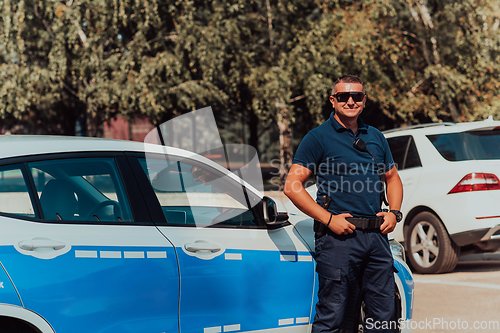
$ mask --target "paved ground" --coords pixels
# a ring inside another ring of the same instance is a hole
[[[415,292],[413,332],[427,332],[431,333],[450,332],[500,332],[500,260],[491,260],[500,258],[500,254],[495,255],[464,257],[454,271],[446,274],[432,275],[426,275],[414,274],[415,286]]]

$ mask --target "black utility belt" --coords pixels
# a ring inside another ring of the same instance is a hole
[[[380,230],[380,226],[384,223],[383,217],[377,217],[367,218],[351,217],[347,217],[346,220],[355,226],[357,230]],[[317,236],[321,236],[331,231],[324,224],[319,221],[315,220],[314,223],[314,230]]]
[[[383,217],[375,216],[377,217],[367,218],[348,217],[345,219],[356,227],[356,229],[365,230],[376,229],[380,229],[380,226],[384,223],[384,219]]]

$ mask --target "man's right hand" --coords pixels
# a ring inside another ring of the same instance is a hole
[[[333,215],[330,222],[329,226],[328,226],[330,230],[339,235],[343,235],[352,234],[356,228],[354,225],[346,220],[347,217],[352,217],[352,215],[348,213],[342,213],[344,214]],[[327,220],[325,224],[329,222]]]
[[[293,164],[289,171],[284,188],[284,193],[300,211],[314,219],[320,221],[326,225],[331,215],[332,214],[318,204],[316,202],[302,186],[312,173],[312,171],[298,164]],[[356,229],[354,225],[345,220],[346,217],[352,217],[352,214],[347,213],[332,216],[330,223],[328,227],[335,233],[341,235],[351,234]]]

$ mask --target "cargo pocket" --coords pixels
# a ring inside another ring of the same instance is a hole
[[[325,263],[318,262],[316,267],[316,271],[318,275],[319,279],[319,284],[318,297],[322,300],[327,302],[331,302],[337,304],[341,303],[341,299],[345,298],[345,293],[343,290],[346,284],[342,282],[342,269]]]

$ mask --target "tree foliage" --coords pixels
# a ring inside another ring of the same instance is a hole
[[[211,104],[218,119],[230,123],[245,115],[250,127],[250,143],[255,146],[259,138],[257,123],[265,125],[279,120],[289,125],[301,114],[307,113],[314,122],[305,126],[312,127],[324,120],[324,111],[333,80],[342,75],[355,74],[364,80],[370,100],[397,124],[436,121],[467,121],[500,115],[498,93],[500,72],[500,5],[495,0],[367,0],[363,1],[341,0],[251,0],[206,1],[196,0],[66,0],[1,0],[0,5],[1,16],[0,51],[0,117],[7,126],[21,122],[32,132],[74,133],[74,122],[85,117],[89,135],[96,135],[97,124],[119,113],[131,119],[134,115],[146,115],[154,123],[160,123],[182,113]]]

